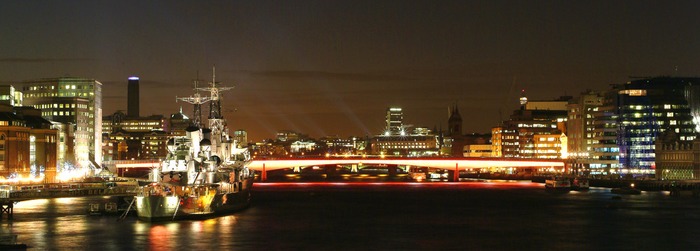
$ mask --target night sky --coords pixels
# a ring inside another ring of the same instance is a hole
[[[517,98],[523,88],[530,99],[552,99],[564,95],[576,95],[587,89],[606,90],[610,85],[628,82],[630,76],[699,76],[700,69],[700,1],[357,1],[4,1],[0,2],[0,83],[12,83],[32,79],[66,76],[95,78],[104,84],[103,108],[105,116],[126,108],[127,77],[135,75],[141,77],[141,115],[176,113],[182,104],[186,114],[191,114],[191,106],[184,102],[175,103],[175,96],[190,96],[193,79],[211,80],[211,67],[216,66],[217,80],[234,89],[223,94],[224,114],[232,129],[246,129],[251,140],[274,138],[275,131],[287,129],[307,133],[313,137],[336,135],[343,137],[381,134],[387,106],[404,107],[404,123],[433,128],[447,128],[447,107],[457,102],[464,121],[464,132],[486,132],[518,107]]]

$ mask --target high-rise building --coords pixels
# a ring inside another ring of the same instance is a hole
[[[403,121],[403,117],[402,108],[398,107],[391,107],[387,109],[386,116],[386,126],[384,134],[386,136],[401,135],[405,135],[406,133],[404,130]]]
[[[137,118],[141,116],[139,112],[140,108],[139,83],[139,77],[133,76],[128,78],[128,91],[127,116]]]
[[[595,161],[598,167],[594,170],[590,170],[590,166],[594,156],[590,155],[592,154],[595,146],[600,149],[600,143],[594,139],[596,135],[595,117],[598,113],[603,104],[603,96],[601,92],[590,91],[582,92],[579,97],[572,99],[568,106],[567,134],[568,144],[568,152],[566,157],[574,170],[579,174],[601,174],[600,161]],[[600,157],[599,153],[596,157]]]
[[[75,164],[82,166],[88,166],[91,161],[93,165],[98,166],[97,161],[101,161],[102,121],[102,83],[94,79],[70,77],[61,77],[57,78],[48,78],[23,82],[22,92],[25,105],[32,106],[42,111],[42,116],[48,120],[62,123],[74,127],[75,134],[73,138],[74,142]],[[63,140],[71,140],[69,137]]]
[[[700,78],[659,77],[631,81],[625,84],[615,86],[612,92],[617,96],[609,101],[614,102],[617,109],[617,144],[619,148],[619,161],[622,175],[655,175],[655,141],[659,135],[667,130],[673,130],[681,142],[689,142],[695,139],[697,124],[700,120]]]

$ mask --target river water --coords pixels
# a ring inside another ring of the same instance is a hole
[[[606,188],[594,188],[586,192],[551,193],[544,190],[542,184],[518,182],[353,183],[257,183],[254,188],[253,206],[232,215],[207,220],[158,223],[141,222],[132,217],[119,221],[117,216],[87,216],[88,204],[101,198],[71,198],[25,201],[15,205],[14,219],[10,221],[4,216],[0,234],[16,234],[21,242],[28,244],[32,250],[329,250],[623,250],[700,250],[700,199],[688,197],[670,197],[666,192],[644,192],[640,195],[624,195],[617,197]]]

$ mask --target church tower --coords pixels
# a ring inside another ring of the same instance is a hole
[[[452,107],[448,108],[448,135],[451,136],[461,136],[462,134],[462,119],[460,114],[459,113],[457,105],[456,104]]]

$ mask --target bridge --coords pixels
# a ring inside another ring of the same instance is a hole
[[[439,158],[435,157],[429,158],[404,158],[351,156],[346,157],[308,158],[286,158],[264,159],[255,159],[248,167],[254,170],[261,171],[261,180],[266,180],[267,175],[267,171],[292,168],[296,171],[304,167],[331,165],[350,165],[351,171],[356,172],[358,168],[364,165],[394,165],[399,166],[422,167],[449,170],[454,172],[454,181],[458,180],[460,170],[489,168],[496,167],[509,167],[520,168],[524,167],[545,168],[565,168],[565,163],[560,160],[532,159],[484,158]]]

